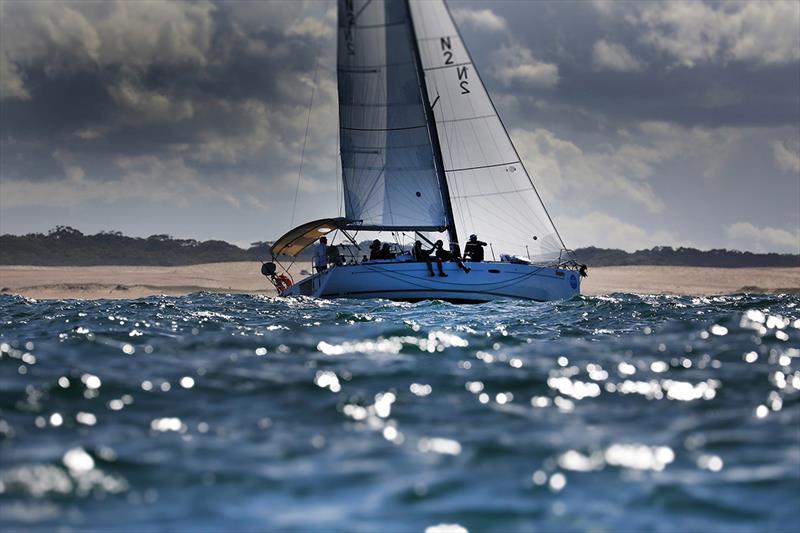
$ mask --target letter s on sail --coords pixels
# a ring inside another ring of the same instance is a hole
[[[460,66],[462,67],[457,67],[457,71],[458,79],[461,80],[459,83],[461,90],[461,95],[470,93],[468,86],[469,85],[468,78],[468,66]]]

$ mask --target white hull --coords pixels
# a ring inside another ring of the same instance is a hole
[[[444,270],[448,277],[430,276],[425,263],[415,262],[378,262],[333,267],[322,273],[317,273],[298,282],[283,292],[281,296],[296,296],[300,295],[325,298],[379,298],[410,301],[436,299],[458,302],[482,302],[500,299],[524,299],[538,301],[567,299],[580,294],[580,276],[576,271],[530,265],[495,262],[467,263],[472,272],[465,273],[454,263],[444,263]]]

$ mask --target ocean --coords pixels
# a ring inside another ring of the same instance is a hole
[[[800,296],[738,295],[715,297],[613,295],[550,303],[508,301],[460,306],[445,303],[294,299],[199,293],[183,297],[156,297],[124,301],[39,301],[11,296],[0,296],[0,529],[35,531],[568,531],[796,531],[800,489]]]

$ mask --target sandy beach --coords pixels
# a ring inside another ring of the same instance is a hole
[[[274,295],[275,291],[260,273],[260,264],[255,262],[232,262],[173,267],[111,266],[79,267],[0,266],[0,289],[3,294],[16,294],[39,299],[61,299],[138,298],[157,294],[180,295],[201,291]],[[708,295],[744,292],[778,293],[783,292],[800,292],[800,268],[719,268],[640,266],[592,268],[583,283],[582,293],[592,295],[625,292],[651,294],[677,294]],[[300,272],[311,270],[308,263],[297,263],[291,270],[296,281],[304,276]]]

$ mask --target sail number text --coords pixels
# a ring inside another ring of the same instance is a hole
[[[459,82],[459,86],[461,90],[461,94],[468,94],[471,92],[469,88],[469,80],[468,67],[467,65],[461,66],[456,66],[456,71]],[[440,38],[440,43],[442,54],[444,61],[444,65],[454,65],[452,48],[451,43],[451,36]]]
[[[355,16],[353,0],[345,0],[345,14],[346,26],[344,34],[345,45],[348,55],[355,55],[355,48],[353,27],[355,26]]]

